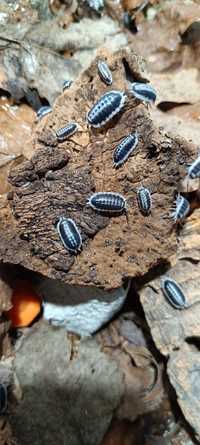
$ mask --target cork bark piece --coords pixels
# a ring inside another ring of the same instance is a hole
[[[185,173],[184,164],[190,161],[194,148],[181,139],[171,137],[154,126],[150,111],[146,105],[140,103],[129,93],[129,80],[147,81],[143,60],[131,51],[123,50],[112,56],[103,51],[76,82],[58,98],[52,113],[39,123],[33,136],[34,154],[30,161],[23,163],[11,171],[10,180],[13,186],[13,194],[10,196],[6,227],[0,240],[0,257],[9,262],[18,263],[32,270],[37,270],[48,276],[71,284],[100,286],[109,289],[119,287],[125,278],[141,276],[156,265],[167,261],[176,249],[176,237],[172,221],[163,218],[170,210],[180,179]],[[116,116],[110,124],[99,130],[94,130],[87,125],[86,116],[92,105],[109,89],[125,91],[127,95],[126,105],[120,114]],[[127,215],[112,217],[99,215],[86,205],[88,197],[96,191],[110,191],[122,193],[127,200],[128,208]],[[60,216],[74,218],[82,234],[83,246],[81,254],[75,257],[66,251],[60,242],[56,227],[56,222]],[[114,169],[112,159],[114,148],[126,135],[138,130],[139,142],[135,153],[120,169]],[[149,217],[144,217],[138,209],[135,190],[142,184],[150,188],[153,202],[152,213]],[[78,123],[79,131],[68,140],[58,144],[55,139],[55,130],[73,121]],[[108,88],[99,77],[97,70],[97,62],[99,58],[106,60],[112,73],[114,83]]]

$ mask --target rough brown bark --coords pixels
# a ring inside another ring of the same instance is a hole
[[[170,210],[181,177],[185,174],[184,163],[188,162],[194,150],[192,146],[180,139],[173,138],[154,126],[150,113],[145,105],[139,104],[128,92],[128,100],[124,110],[106,129],[95,131],[87,127],[86,114],[90,108],[107,89],[97,74],[97,59],[75,84],[58,98],[52,114],[39,123],[33,138],[35,153],[30,161],[26,161],[11,171],[10,178],[14,192],[10,197],[9,206],[1,216],[0,237],[0,257],[4,262],[17,263],[48,276],[72,284],[100,286],[106,288],[114,288],[120,286],[124,278],[141,276],[160,263],[167,262],[172,253],[176,251],[176,237],[172,221],[163,218]],[[111,89],[128,90],[127,74],[133,80],[146,80],[142,60],[130,51],[124,50],[112,57],[106,53],[101,53],[101,58],[107,59],[113,75],[113,84]],[[112,191],[121,193],[128,199],[128,222],[125,215],[110,218],[99,215],[86,206],[87,198],[95,191]],[[83,238],[83,252],[76,257],[68,253],[61,244],[55,226],[56,222],[61,215],[74,218],[81,230]],[[139,136],[139,144],[136,154],[119,169],[115,170],[112,165],[112,156],[114,148],[122,138],[137,129]],[[147,218],[141,215],[137,207],[135,189],[142,184],[151,188],[153,195],[153,206],[152,215]],[[81,130],[69,140],[58,145],[54,135],[56,129],[71,121],[77,121]]]

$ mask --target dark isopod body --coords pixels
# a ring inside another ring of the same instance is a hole
[[[7,388],[5,384],[0,384],[0,414],[2,414],[6,411],[7,407]]]
[[[73,83],[72,80],[65,80],[63,83],[63,91],[66,89],[70,88],[70,87],[72,84]]]
[[[88,123],[92,126],[96,128],[100,128],[101,127],[111,120],[116,114],[120,112],[123,107],[125,103],[126,96],[123,92],[117,91],[110,91],[108,92],[102,96],[100,98],[96,103],[90,110],[87,116]]]
[[[113,156],[113,164],[116,168],[123,164],[133,152],[136,147],[138,143],[138,136],[137,131],[134,133],[129,135],[122,140],[119,145],[115,148]]]
[[[143,186],[142,186],[138,188],[137,193],[137,200],[140,211],[144,216],[148,216],[151,212],[152,204],[151,195],[149,189]]]
[[[154,88],[150,85],[145,83],[139,83],[135,82],[131,84],[131,90],[135,97],[140,100],[144,102],[150,103],[154,103],[156,100],[156,92]]]
[[[81,250],[82,242],[82,238],[78,228],[76,224],[73,219],[69,218],[61,217],[58,222],[57,225],[57,229],[61,240],[65,248],[70,251],[70,252],[75,254],[79,252]]]
[[[195,179],[200,178],[200,156],[198,156],[198,158],[192,163],[188,169],[188,177],[191,179]]]
[[[120,194],[119,193],[107,192],[97,192],[90,196],[88,200],[88,204],[95,210],[99,212],[110,213],[121,213],[126,210],[126,201],[124,197]]]
[[[98,72],[100,77],[106,85],[111,85],[112,83],[112,75],[110,70],[107,64],[103,61],[99,61],[98,64]]]
[[[171,305],[177,309],[183,309],[187,307],[188,307],[188,305],[186,301],[186,298],[181,287],[172,279],[167,277],[161,281],[161,288],[163,292],[164,295]]]
[[[61,142],[64,141],[74,134],[77,131],[78,127],[77,123],[69,123],[69,124],[57,130],[56,133],[57,140]]]
[[[172,218],[173,218],[175,223],[178,223],[184,220],[185,216],[186,217],[190,210],[190,205],[187,199],[180,195],[178,195],[176,199],[176,206],[175,210],[171,213]]]
[[[49,106],[44,106],[40,108],[39,108],[37,112],[37,116],[38,120],[42,119],[44,116],[52,112],[52,108]]]

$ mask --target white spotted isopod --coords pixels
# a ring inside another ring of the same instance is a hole
[[[98,64],[98,71],[99,75],[103,82],[107,85],[111,85],[112,83],[112,75],[110,70],[107,64],[103,61],[99,61]]]
[[[137,189],[137,198],[138,206],[140,211],[144,216],[148,216],[151,212],[152,207],[152,203],[151,194],[148,188],[143,186],[142,186]]]
[[[189,167],[188,170],[188,175],[187,175],[189,179],[195,179],[200,178],[200,156],[198,156],[196,160],[195,159]]]
[[[72,122],[61,128],[56,131],[56,136],[58,141],[60,142],[64,141],[74,134],[77,131],[78,127],[77,123],[74,123]]]
[[[135,82],[131,84],[131,86],[130,91],[133,93],[136,98],[144,102],[149,103],[153,103],[156,101],[156,97],[157,97],[155,89],[150,85],[145,83]]]
[[[126,211],[126,200],[121,194],[112,192],[97,192],[90,196],[87,203],[93,209],[98,212],[116,214],[122,213],[122,212]]]
[[[131,155],[137,146],[138,142],[138,136],[137,131],[134,133],[130,134],[123,139],[115,149],[113,155],[113,164],[116,168],[123,164]]]
[[[190,304],[188,304],[188,302],[184,293],[181,287],[176,281],[169,277],[165,277],[165,278],[161,280],[161,288],[164,295],[168,301],[174,308],[179,309],[187,309],[195,305],[200,303],[200,299]]]
[[[42,119],[44,116],[52,112],[52,108],[49,106],[42,106],[42,107],[38,109],[37,114],[37,116],[38,120]]]
[[[116,91],[113,90],[108,92],[102,96],[100,98],[93,106],[88,113],[87,118],[89,124],[95,128],[99,128],[103,126],[113,118],[117,114],[121,111],[124,106],[126,98],[127,97],[124,92]]]
[[[175,223],[179,223],[183,221],[188,214],[190,210],[190,204],[188,200],[179,194],[178,195],[176,199],[176,207],[174,211],[172,212],[170,216],[173,218]]]
[[[74,220],[70,218],[60,217],[60,218],[57,224],[57,230],[61,240],[65,248],[69,251],[74,254],[76,254],[81,251],[82,243],[82,238],[79,230]]]
[[[63,91],[66,91],[64,90],[70,88],[71,84],[72,86],[73,81],[71,80],[65,80],[63,83]]]

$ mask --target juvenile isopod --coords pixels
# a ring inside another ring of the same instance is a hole
[[[6,411],[7,407],[7,386],[4,384],[0,384],[0,414],[2,414]]]
[[[137,200],[140,211],[144,216],[148,216],[151,212],[152,204],[151,194],[148,188],[143,186],[142,186],[137,189]]]
[[[104,213],[110,213],[114,214],[114,213],[118,214],[123,212],[126,211],[126,200],[122,195],[118,193],[108,192],[97,192],[90,196],[87,203],[96,211]]]
[[[161,282],[161,288],[165,297],[172,306],[177,309],[186,309],[200,303],[200,301],[198,300],[191,304],[188,304],[188,302],[184,293],[181,287],[176,281],[171,278],[167,277],[165,277]]]
[[[134,133],[130,134],[121,141],[119,145],[115,148],[113,156],[113,164],[116,168],[123,164],[129,157],[132,154],[136,147],[138,143],[138,136],[137,131]]]
[[[117,114],[121,111],[124,106],[125,102],[127,96],[123,92],[117,91],[110,91],[100,97],[100,98],[89,111],[87,117],[88,123],[95,128],[99,128],[103,126],[113,118]]]
[[[60,142],[64,141],[74,134],[77,131],[78,127],[77,123],[73,123],[73,122],[57,130],[56,133],[57,140]]]
[[[188,170],[188,177],[191,179],[195,179],[200,178],[200,156],[198,156],[196,160],[195,159],[189,167]]]
[[[107,64],[103,61],[99,61],[98,64],[98,71],[99,75],[103,82],[107,85],[111,85],[112,83],[112,75],[110,70]]]
[[[65,248],[69,251],[74,254],[76,254],[81,250],[82,242],[82,238],[79,230],[76,224],[73,219],[69,218],[61,217],[60,218],[57,224],[57,230],[61,240]]]
[[[131,84],[131,91],[137,99],[147,103],[153,103],[156,101],[156,97],[157,97],[155,89],[150,85],[145,83],[143,83],[135,82]]]
[[[65,80],[63,83],[63,91],[66,89],[70,88],[70,87],[72,84],[73,83],[72,80]]]
[[[189,212],[190,210],[190,205],[187,199],[182,196],[179,194],[176,199],[176,205],[175,210],[171,213],[171,217],[173,218],[175,223],[177,223],[182,222]]]
[[[52,112],[52,108],[49,106],[44,106],[40,108],[39,108],[37,112],[37,116],[38,120],[39,120],[45,116],[46,115]]]

